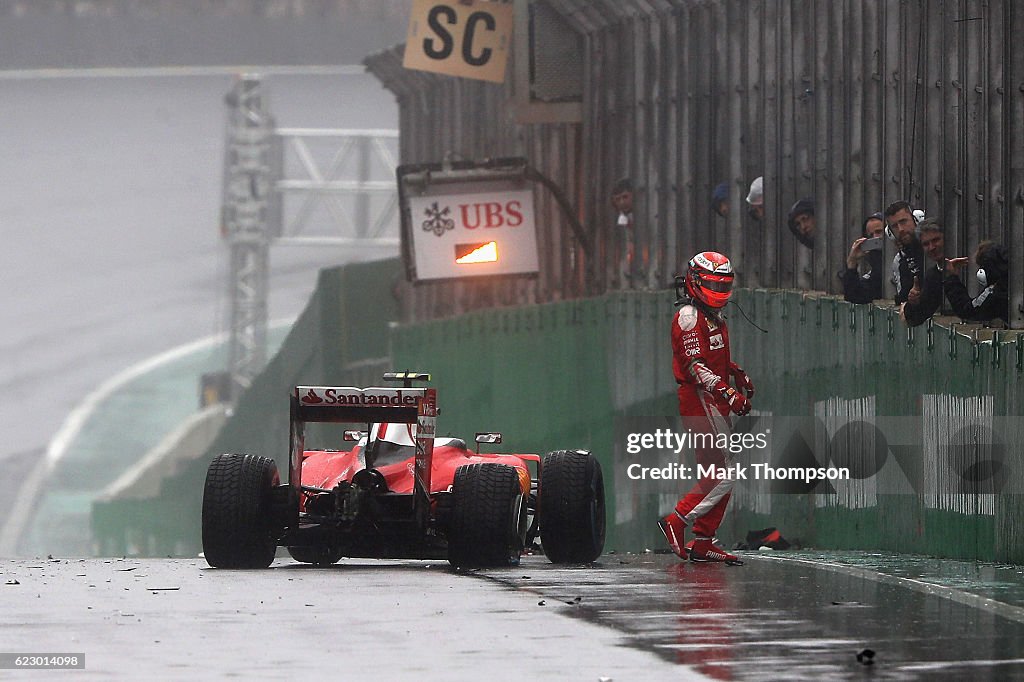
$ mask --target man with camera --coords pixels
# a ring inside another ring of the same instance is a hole
[[[854,304],[867,303],[882,298],[884,294],[883,279],[882,235],[885,227],[884,216],[880,213],[873,213],[863,221],[863,236],[854,241],[846,260],[846,269],[838,273],[843,285],[844,299]],[[861,264],[866,264],[866,270],[861,272]]]

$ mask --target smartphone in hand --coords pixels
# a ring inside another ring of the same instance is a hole
[[[874,238],[869,238],[862,242],[860,246],[861,251],[867,252],[868,251],[880,250],[882,247],[882,237],[872,237]]]

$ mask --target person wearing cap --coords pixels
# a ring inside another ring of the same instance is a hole
[[[862,249],[868,239],[881,239],[884,231],[884,216],[880,211],[867,216],[862,225],[863,236],[853,242],[846,260],[846,268],[838,273],[842,283],[845,301],[856,304],[868,303],[882,298],[884,294],[883,267],[883,254],[880,243],[877,248],[867,250]],[[867,271],[862,274],[860,270],[861,264],[866,262]]]
[[[946,260],[943,288],[946,296],[955,314],[965,321],[989,322],[998,319],[1009,322],[1009,296],[1008,292],[1009,272],[1009,265],[1007,252],[1003,246],[987,239],[980,243],[974,255],[974,260],[979,267],[975,277],[983,288],[978,296],[972,299],[960,277],[960,270],[969,260],[965,257],[959,257]]]
[[[752,181],[746,200],[749,207],[748,212],[751,218],[757,221],[763,221],[764,217],[763,184],[763,176],[759,176]]]
[[[729,182],[722,182],[715,187],[712,194],[711,205],[711,210],[721,217],[728,217],[729,211]]]
[[[815,214],[815,206],[813,197],[804,197],[793,204],[787,215],[787,224],[789,229],[800,243],[807,248],[813,248],[817,228]]]

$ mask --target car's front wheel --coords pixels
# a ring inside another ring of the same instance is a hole
[[[579,450],[563,450],[550,453],[543,458],[540,476],[538,509],[541,544],[546,555],[553,563],[585,563],[594,561],[602,552],[605,539],[605,495],[602,470],[599,462],[590,452]]]
[[[205,558],[210,565],[217,568],[266,568],[272,563],[276,552],[276,542],[272,535],[271,518],[271,490],[281,482],[275,461],[269,458],[245,454],[221,454],[209,466],[205,483],[202,510],[202,539]]]
[[[495,463],[476,463],[459,467],[456,471],[452,491],[453,500],[448,532],[448,559],[451,564],[458,567],[486,567],[518,565],[526,529],[526,506],[516,467]]]

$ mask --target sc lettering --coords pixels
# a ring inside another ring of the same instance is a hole
[[[449,27],[457,26],[458,18],[454,8],[442,5],[436,5],[428,12],[427,23],[436,36],[424,39],[423,44],[424,52],[429,58],[440,61],[448,59],[453,53],[455,48],[455,39]],[[486,65],[490,60],[493,52],[491,48],[485,48],[475,54],[473,45],[477,30],[483,23],[483,30],[492,32],[496,30],[496,21],[492,15],[483,11],[475,11],[468,17],[462,37],[461,54],[465,63],[477,67]]]

